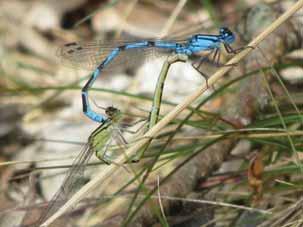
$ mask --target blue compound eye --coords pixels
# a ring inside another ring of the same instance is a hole
[[[221,36],[222,35],[226,35],[226,29],[227,28],[224,27],[220,28],[219,32]]]
[[[234,42],[235,38],[234,34],[226,27],[221,27],[223,28],[220,28],[219,32],[221,37],[225,42],[230,43]]]
[[[228,28],[224,27],[223,27],[221,28],[220,29],[220,35],[227,37],[228,36],[232,34],[232,33]]]

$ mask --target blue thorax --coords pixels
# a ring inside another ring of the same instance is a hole
[[[188,39],[187,43],[185,44],[183,48],[176,49],[177,54],[178,53],[183,53],[189,55],[203,51],[207,50],[211,50],[219,48],[221,43],[230,45],[231,44],[235,41],[235,36],[228,28],[224,27],[221,27],[219,31],[219,35],[215,35],[201,34],[194,35]]]

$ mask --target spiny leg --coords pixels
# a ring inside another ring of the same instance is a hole
[[[232,48],[229,44],[225,43],[224,42],[224,46],[227,53],[232,54],[236,54],[240,52],[245,49],[249,48],[251,49],[255,49],[254,47],[250,46],[242,47],[235,49]]]
[[[209,54],[203,57],[199,60],[199,62],[198,66],[196,66],[193,64],[192,64],[193,66],[200,74],[206,81],[206,85],[208,89],[209,87],[208,80],[209,76],[202,71],[200,69],[203,63],[207,62],[207,61],[214,64],[217,68],[218,67],[235,66],[235,64],[222,64],[220,63],[221,53],[219,48],[215,48],[217,49],[212,50]],[[212,53],[213,55],[211,60],[209,60],[209,57]],[[215,90],[214,86],[210,86],[214,89]]]
[[[210,59],[209,61],[209,56],[214,53],[214,55],[216,55],[217,49],[213,50],[205,56],[204,56],[197,61],[192,63],[193,68],[205,79],[207,89],[209,88],[208,81],[209,76],[206,74],[201,70],[200,69],[203,64],[204,63],[208,61],[209,63]],[[194,65],[197,63],[198,61],[198,65]],[[214,52],[215,50],[215,54]]]
[[[131,134],[135,134],[139,132],[141,130],[146,126],[146,124],[142,124],[138,129],[134,130],[125,129],[127,128],[125,127],[131,127],[137,124],[145,121],[147,122],[147,120],[145,119],[141,119],[131,124],[122,124],[124,125],[120,126],[120,130],[123,132],[126,132]]]
[[[215,62],[216,67],[232,67],[237,65],[236,63],[230,64],[224,64],[220,63],[221,56],[221,52],[218,48],[215,53],[215,55],[213,59],[214,64]]]
[[[237,49],[233,49],[229,44],[225,43],[224,42],[224,47],[227,53],[230,54],[236,54],[240,52],[245,49],[249,48],[254,49],[254,47],[250,46],[245,47],[241,47]],[[233,67],[239,65],[236,63],[232,63],[234,64],[225,64],[221,66],[223,67]]]

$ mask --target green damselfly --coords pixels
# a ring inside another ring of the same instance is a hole
[[[108,164],[114,162],[114,159],[122,153],[120,148],[124,149],[127,143],[122,134],[125,128],[122,123],[123,119],[123,115],[121,111],[114,107],[106,107],[105,112],[107,118],[90,136],[87,143],[83,149],[73,162],[73,163],[66,176],[60,188],[49,203],[46,209],[42,213],[38,219],[33,222],[30,226],[39,226],[48,218],[52,215],[77,191],[88,181],[84,176],[84,171],[92,155],[95,154],[97,158]],[[30,210],[23,218],[23,223],[32,215]],[[28,224],[24,225],[21,226],[28,226]]]

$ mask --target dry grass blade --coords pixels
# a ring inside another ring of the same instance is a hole
[[[269,226],[275,227],[282,226],[302,226],[302,215],[303,203],[303,199],[300,199],[299,201],[285,209],[281,211],[276,214],[271,218],[267,221],[258,226],[260,227],[264,227]],[[301,222],[301,224],[299,223],[297,222]],[[294,225],[290,224],[293,223]]]
[[[151,129],[146,133],[142,139],[133,146],[129,148],[126,152],[128,157],[133,155],[161,130],[176,117],[186,108],[194,102],[201,94],[207,90],[206,85],[202,85],[200,88],[189,96],[181,103],[177,106],[168,114]],[[51,217],[41,226],[47,226],[73,206],[77,202],[84,197],[94,188],[115,172],[120,167],[115,165],[110,166],[93,179],[82,188],[62,207]],[[300,0],[282,15],[265,30],[252,41],[248,45],[252,47],[255,47],[297,11],[303,7],[303,0]],[[213,85],[217,81],[223,77],[232,67],[224,67],[219,70],[213,75],[211,77],[208,82],[209,86]],[[231,59],[227,64],[234,64],[240,61],[252,51],[252,48],[248,48],[243,51]],[[118,164],[119,163],[123,163],[125,160],[125,156],[121,156],[116,160]]]

